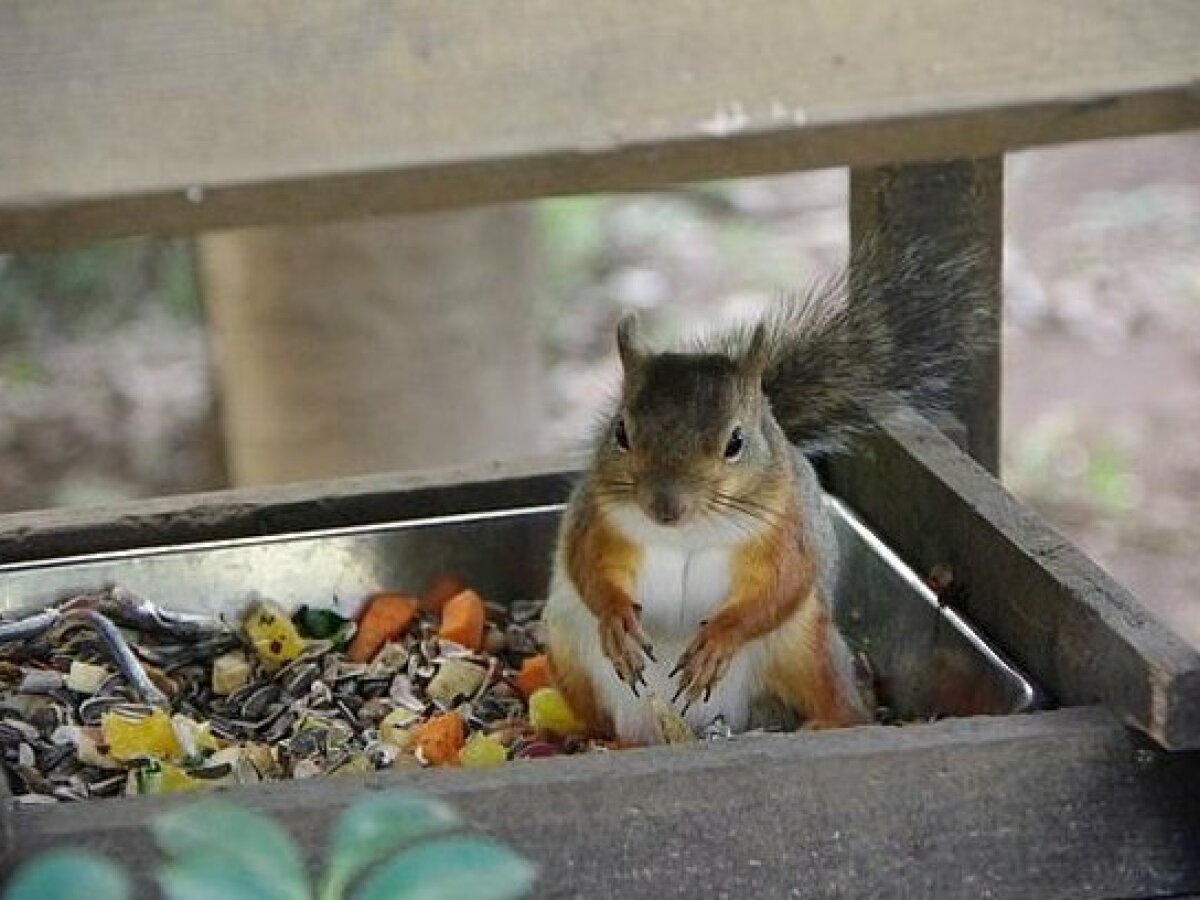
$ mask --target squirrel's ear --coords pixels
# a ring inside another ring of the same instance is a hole
[[[635,313],[629,312],[622,316],[617,328],[617,343],[619,355],[624,369],[629,372],[637,368],[645,356],[645,352],[638,338],[638,320]]]
[[[745,375],[755,380],[760,380],[768,364],[767,331],[766,326],[761,323],[754,328],[740,363],[740,368]]]

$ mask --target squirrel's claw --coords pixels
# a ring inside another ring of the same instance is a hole
[[[693,703],[709,701],[715,684],[724,677],[737,647],[730,634],[711,628],[706,622],[700,632],[684,652],[668,677],[680,676],[679,686],[671,702],[676,703],[682,695],[685,701],[683,712],[687,711]]]
[[[599,625],[602,651],[611,662],[618,677],[629,685],[635,696],[640,696],[640,688],[647,686],[644,674],[645,661],[643,655],[653,659],[649,640],[642,630],[636,616],[636,609],[631,609],[625,616],[612,616],[600,620]]]

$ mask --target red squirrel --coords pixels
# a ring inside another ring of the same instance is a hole
[[[599,429],[590,466],[572,495],[560,527],[545,618],[553,680],[593,735],[633,743],[657,743],[663,738],[648,692],[672,700],[693,730],[721,719],[734,733],[750,726],[752,706],[764,698],[783,705],[811,728],[847,726],[872,720],[856,682],[854,658],[833,620],[839,549],[810,456],[835,449],[876,415],[908,402],[926,409],[937,405],[949,382],[965,370],[988,330],[975,327],[986,313],[970,296],[970,260],[960,260],[963,288],[936,299],[922,291],[921,253],[914,252],[892,265],[886,285],[838,277],[780,305],[759,323],[713,336],[684,351],[654,352],[642,342],[635,317],[622,318],[616,336],[624,376],[619,401]]]

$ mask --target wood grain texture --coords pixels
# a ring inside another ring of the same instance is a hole
[[[131,502],[108,507],[57,509],[0,515],[0,564],[106,551],[394,521],[400,519],[565,502],[580,461],[561,456],[506,463],[485,463],[435,470],[345,478],[280,486],[220,491]]]
[[[249,806],[281,816],[311,861],[320,857],[328,828],[339,811],[369,790],[408,785],[445,797],[475,828],[497,836],[539,864],[538,898],[597,897],[649,898],[686,897],[1060,898],[1173,897],[1200,889],[1200,755],[1158,753],[1101,709],[1076,709],[1023,716],[957,720],[906,728],[872,727],[522,763],[484,772],[432,770],[242,788],[237,797]],[[17,813],[14,841],[0,871],[49,846],[79,843],[129,862],[147,895],[155,854],[148,849],[147,819],[157,811],[191,801],[166,797],[93,803]]]
[[[882,423],[880,435],[853,457],[834,461],[829,470],[831,489],[850,503],[880,537],[920,573],[939,563],[949,565],[959,586],[952,604],[1064,706],[1103,703],[1168,748],[1200,748],[1200,654],[1150,615],[1131,594],[1015,498],[928,422],[909,414]]]
[[[301,222],[829,166],[988,156],[1028,145],[1200,127],[1200,5],[1191,0],[925,0],[918,4],[876,0],[748,0],[734,5],[711,0],[580,0],[567,6],[542,0],[429,3],[418,0],[226,0],[106,0],[10,0],[0,6],[0,248],[47,246],[117,235]]]

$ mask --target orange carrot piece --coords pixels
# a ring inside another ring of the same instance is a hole
[[[485,609],[483,601],[477,593],[469,589],[460,592],[448,600],[443,609],[439,637],[459,644],[473,650],[478,650],[482,647],[485,617]]]
[[[467,589],[467,585],[455,575],[444,571],[433,579],[422,598],[421,605],[423,610],[430,614],[440,616],[446,603],[453,597]]]
[[[551,677],[548,656],[543,654],[526,658],[522,663],[520,669],[514,680],[518,690],[527,700],[537,689],[551,685]]]
[[[447,712],[433,717],[418,727],[415,736],[416,748],[424,760],[431,765],[437,766],[456,763],[459,753],[465,742],[465,731],[462,719],[455,712]]]
[[[419,602],[414,598],[399,594],[378,594],[370,598],[359,618],[357,631],[347,650],[347,659],[359,663],[369,662],[387,642],[395,640],[401,636],[416,616]]]

